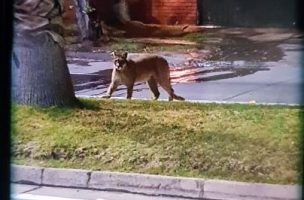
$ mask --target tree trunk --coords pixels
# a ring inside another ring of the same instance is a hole
[[[15,9],[14,18],[14,24],[15,32],[12,59],[12,98],[16,103],[43,106],[73,106],[79,102],[75,96],[63,48],[64,42],[62,35],[63,31],[62,16],[63,0],[15,0],[14,5]]]
[[[74,105],[78,102],[75,97],[70,75],[68,70],[64,52],[62,47],[56,42],[53,39],[46,31],[34,36],[22,34],[22,36],[15,37],[13,49],[12,76],[12,97],[15,102],[21,104],[26,104],[44,106],[51,106],[55,105],[64,106],[70,106]]]
[[[87,39],[89,36],[88,32],[89,32],[88,22],[89,20],[87,15],[83,12],[84,10],[85,4],[86,4],[85,0],[74,0],[75,8],[77,23],[79,29],[81,34],[82,40]]]
[[[124,24],[129,21],[131,20],[130,17],[129,13],[129,9],[128,4],[126,0],[116,0],[115,2],[114,0],[113,11],[114,9],[114,14],[115,14],[117,18],[120,23]]]

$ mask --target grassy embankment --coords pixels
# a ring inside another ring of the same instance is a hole
[[[13,105],[12,137],[14,142],[13,151],[13,163],[52,167],[60,167],[79,168],[95,170],[107,170],[181,176],[212,178],[243,181],[290,184],[297,183],[299,169],[298,165],[300,136],[300,121],[299,116],[303,109],[299,107],[240,105],[227,105],[203,104],[180,102],[170,102],[111,100],[82,100],[85,105],[85,109],[59,108],[41,108],[17,105]]]

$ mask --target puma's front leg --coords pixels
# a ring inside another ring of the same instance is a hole
[[[106,95],[102,96],[102,98],[111,98],[113,92],[117,89],[118,85],[118,83],[116,82],[111,82],[110,86],[108,88]]]
[[[133,90],[134,84],[134,83],[127,85],[127,99],[131,99],[132,97]]]

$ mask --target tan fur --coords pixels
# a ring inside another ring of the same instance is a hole
[[[110,98],[112,94],[121,83],[127,87],[127,98],[131,100],[134,84],[134,83],[146,81],[150,89],[154,96],[154,99],[157,100],[160,94],[158,88],[158,83],[169,95],[169,101],[174,99],[181,100],[185,98],[175,95],[171,85],[170,76],[169,66],[167,61],[163,58],[159,56],[150,56],[142,57],[136,60],[127,59],[127,52],[122,55],[114,54],[114,66],[112,74],[112,79],[106,95],[102,98]]]

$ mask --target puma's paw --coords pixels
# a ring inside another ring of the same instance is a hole
[[[101,98],[106,99],[112,98],[111,97],[111,96],[106,94],[106,95],[101,96]]]

